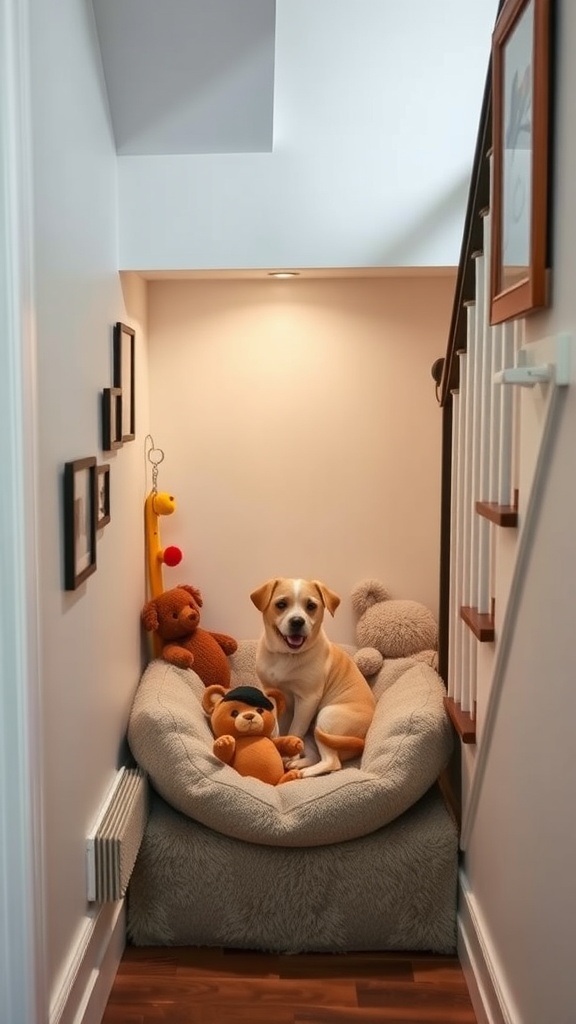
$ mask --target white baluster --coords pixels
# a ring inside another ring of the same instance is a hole
[[[508,387],[500,387],[500,402],[501,406],[500,419],[501,425],[499,462],[498,503],[502,505],[508,505],[512,503],[513,494],[512,479],[512,465],[514,398],[515,389]],[[502,324],[501,368],[514,365],[514,327],[510,322]]]

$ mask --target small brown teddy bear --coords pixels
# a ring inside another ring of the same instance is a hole
[[[202,597],[198,589],[188,585],[180,585],[147,602],[142,611],[142,621],[146,631],[155,631],[162,642],[161,656],[170,663],[180,668],[193,668],[205,686],[217,684],[227,688],[230,684],[231,673],[227,656],[237,651],[237,641],[230,636],[206,630],[199,626]]]
[[[380,670],[386,658],[410,658],[426,662],[436,669],[438,633],[436,621],[431,611],[424,605],[414,600],[397,599],[392,600],[382,583],[377,580],[368,579],[357,584],[351,595],[352,607],[359,617],[356,628],[356,641],[358,649],[353,659],[365,677],[370,677]]]
[[[281,714],[285,707],[284,695],[278,690],[263,691],[253,686],[238,686],[226,691],[222,686],[214,685],[207,688],[203,696],[203,709],[210,718],[213,731],[216,737],[212,752],[223,762],[233,768],[242,776],[251,776],[274,786],[302,777],[299,769],[285,770],[282,758],[296,756],[302,752],[304,745],[302,740],[295,736],[271,736],[276,727],[276,713]]]

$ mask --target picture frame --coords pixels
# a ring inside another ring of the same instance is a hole
[[[113,340],[113,387],[121,390],[120,405],[121,439],[124,443],[135,439],[135,331],[124,323],[118,322],[114,325]]]
[[[97,506],[97,459],[92,456],[65,463],[63,483],[64,495],[64,582],[66,591],[74,591],[92,574],[96,571],[96,528]]]
[[[122,430],[122,392],[120,387],[102,389],[102,448],[106,453],[121,448],[123,443]]]
[[[490,306],[490,323],[495,324],[522,317],[548,304],[548,196],[550,133],[550,80],[551,0],[505,0],[492,36],[493,153]]]
[[[110,510],[110,465],[107,463],[97,465],[97,502],[96,525],[97,529],[101,529],[109,523],[111,519]]]

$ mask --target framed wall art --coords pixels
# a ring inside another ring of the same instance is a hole
[[[120,389],[121,441],[126,442],[135,439],[135,330],[118,321],[114,326],[113,343],[113,387]]]
[[[96,525],[97,529],[102,528],[110,522],[110,464],[101,464],[97,466],[97,510]]]
[[[66,590],[76,590],[96,569],[97,472],[97,462],[94,456],[65,463],[64,470],[64,580]]]
[[[122,433],[122,393],[121,388],[104,388],[102,394],[102,446],[105,453],[122,447],[123,442]]]
[[[550,0],[505,0],[492,36],[493,152],[490,321],[494,324],[524,316],[548,304],[548,194],[550,131]]]

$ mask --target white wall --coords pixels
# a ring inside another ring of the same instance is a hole
[[[257,268],[261,267],[452,266],[458,262],[466,198],[497,1],[485,0],[462,4],[461,0],[414,0],[402,3],[361,0],[277,0],[273,153],[188,156],[126,156],[119,159],[120,205],[120,267],[128,269]]]
[[[576,517],[576,463],[573,455],[576,432],[576,386],[567,393],[527,578],[475,822],[466,853],[465,870],[483,931],[482,937],[513,1024],[573,1024],[576,1012],[576,981],[573,960],[576,893],[574,866],[576,855],[576,818],[574,814],[574,722],[576,715],[574,612],[576,605],[576,548],[573,540]],[[557,104],[553,214],[553,286],[551,310],[526,319],[527,342],[561,331],[576,333],[574,235],[576,231],[576,202],[573,190],[576,173],[576,124],[573,111],[576,75],[572,54],[576,43],[576,6],[569,0],[559,0],[556,50]]]
[[[78,0],[31,0],[30,24],[31,40],[34,198],[40,506],[39,517],[42,724],[45,836],[46,934],[47,969],[52,1019],[57,1020],[83,951],[87,950],[95,923],[87,906],[83,840],[118,765],[131,698],[140,674],[140,608],[144,593],[143,533],[138,528],[145,494],[144,443],[148,420],[145,321],[145,289],[142,282],[127,281],[124,296],[117,270],[117,194],[116,161],[103,86],[91,4]],[[101,454],[100,399],[102,388],[112,383],[112,323],[123,318],[137,328],[137,440],[110,457],[112,522],[97,536],[97,572],[74,594],[63,590],[62,475],[64,461]]]
[[[333,638],[353,643],[353,622],[349,597],[353,585],[367,576],[382,578],[395,596],[421,599],[436,611],[438,595],[440,420],[429,368],[444,346],[454,287],[454,276],[431,278],[264,281],[152,282],[149,294],[151,421],[155,443],[165,451],[158,487],[176,495],[177,512],[161,522],[162,543],[180,545],[185,557],[180,567],[164,570],[165,587],[188,581],[199,586],[205,597],[204,625],[243,638],[257,636],[261,625],[248,594],[272,575],[321,578],[344,599],[329,630]]]

